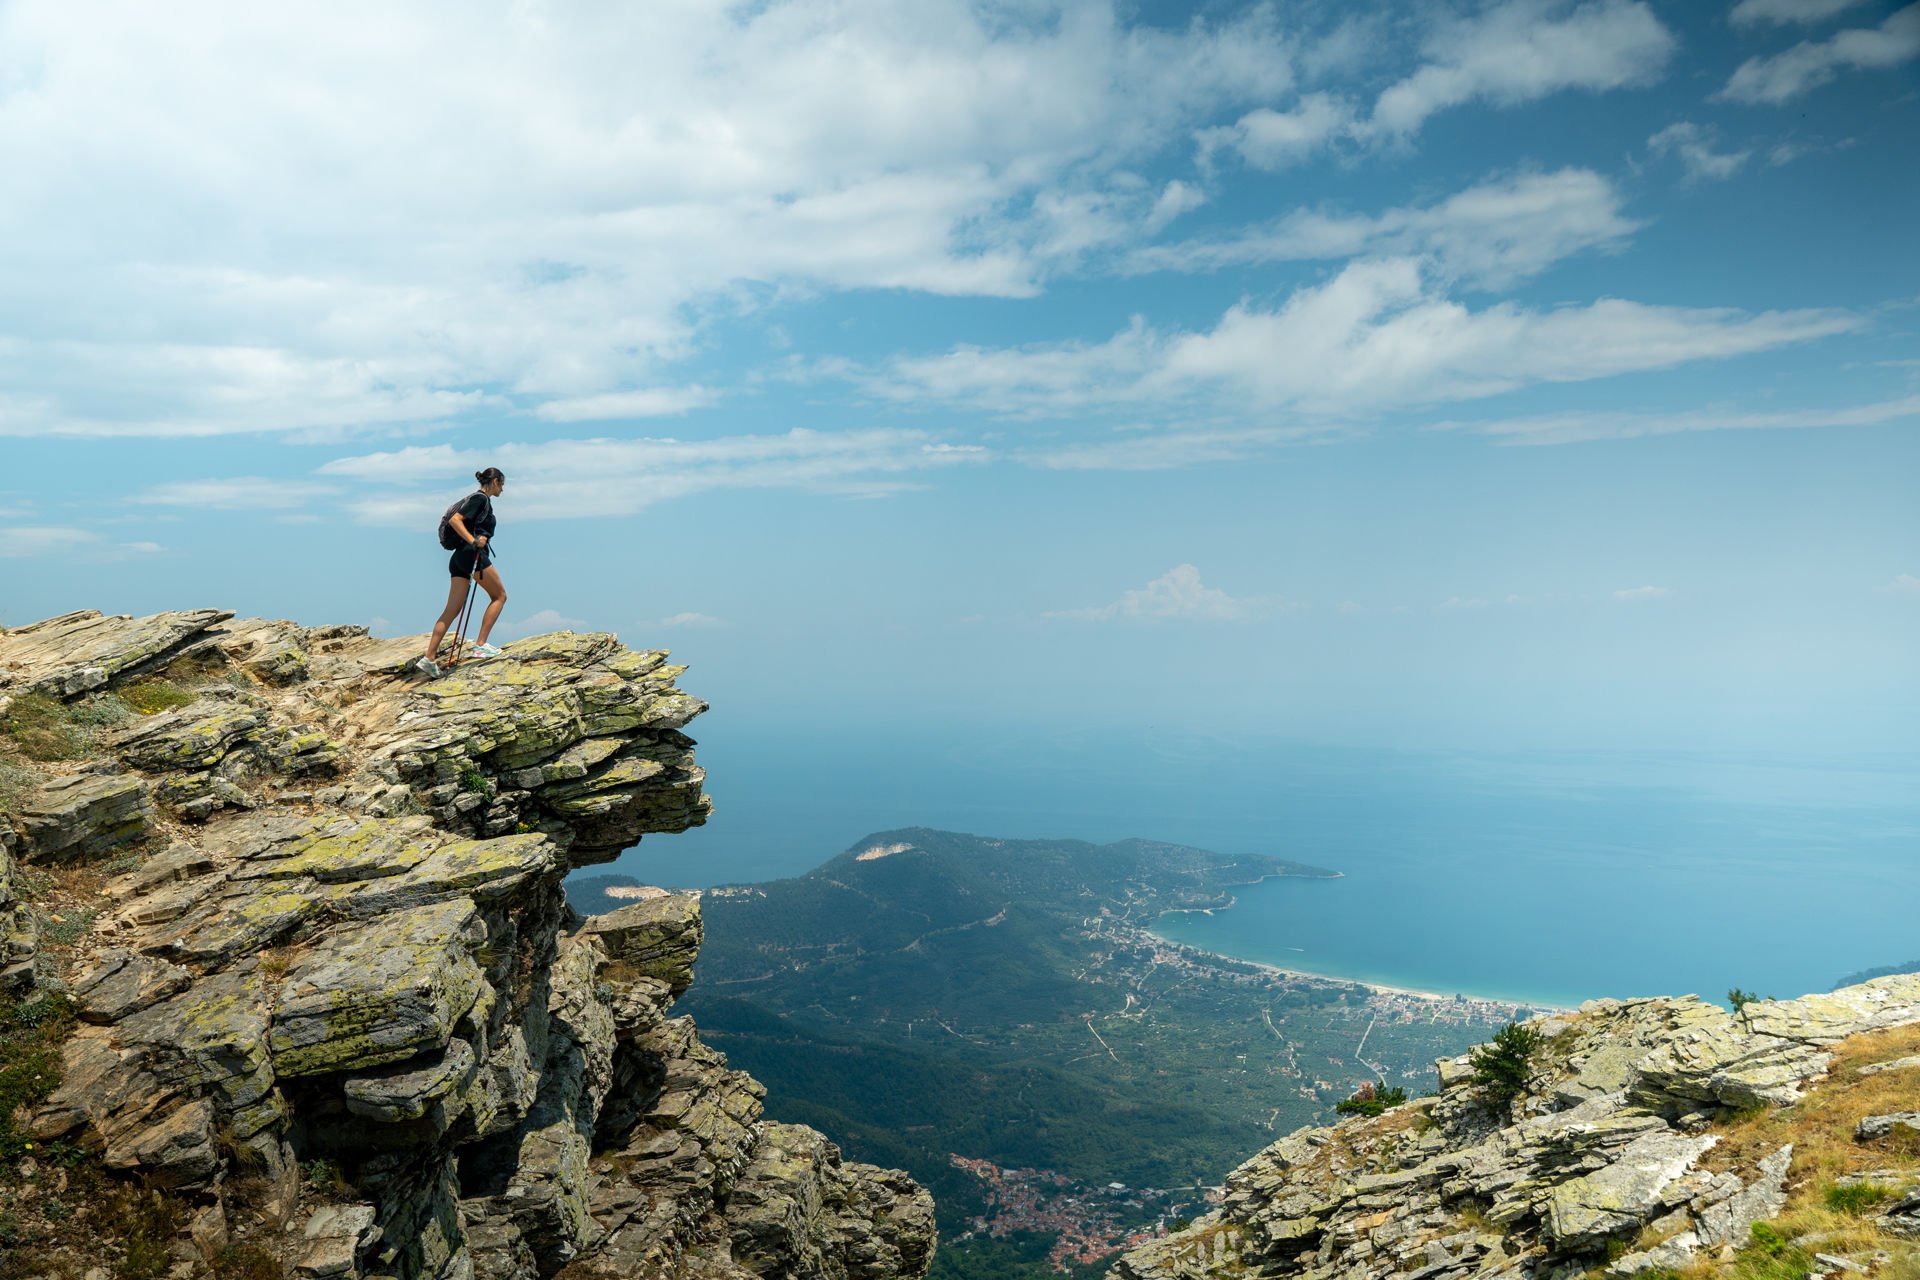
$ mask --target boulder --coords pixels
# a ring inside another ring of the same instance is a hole
[[[601,915],[589,917],[581,927],[581,934],[599,939],[610,959],[631,975],[647,977],[665,983],[676,998],[692,983],[694,962],[704,937],[698,894],[678,893],[644,899]]]
[[[460,899],[393,913],[370,922],[338,928],[315,943],[307,957],[287,974],[268,1036],[275,1070],[284,1077],[373,1068],[446,1047],[458,1019],[472,1007],[485,983],[470,950],[485,938],[473,902]]]

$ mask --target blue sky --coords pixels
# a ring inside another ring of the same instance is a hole
[[[1920,248],[1920,6],[1850,0],[1373,5],[832,3],[327,6],[0,4],[0,624],[86,607],[124,613],[193,606],[422,632],[445,590],[431,526],[477,467],[499,465],[505,637],[563,625],[609,629],[695,664],[687,683],[750,732],[753,725],[1150,725],[1371,744],[1910,749],[1920,701]]]

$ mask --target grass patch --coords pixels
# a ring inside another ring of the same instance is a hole
[[[45,942],[61,946],[71,945],[90,932],[99,912],[90,908],[71,908],[62,912],[44,914],[41,918],[41,938]]]
[[[24,694],[14,698],[4,713],[0,713],[0,734],[5,734],[26,758],[36,761],[53,761],[74,759],[84,754],[88,744],[87,735],[75,721],[66,704],[43,694]]]
[[[16,1109],[43,1101],[59,1085],[62,1067],[61,1050],[76,1021],[70,1003],[64,995],[46,994],[25,1000],[0,996],[0,1180],[4,1179],[6,1166],[32,1150],[28,1137],[14,1128],[13,1119]]]
[[[150,716],[165,710],[187,705],[196,700],[196,694],[181,687],[170,680],[156,678],[137,681],[121,687],[118,691],[119,700],[130,710],[141,716]]]
[[[1864,1183],[1848,1185],[1828,1185],[1823,1193],[1824,1204],[1830,1210],[1852,1216],[1863,1216],[1893,1196],[1890,1188]]]

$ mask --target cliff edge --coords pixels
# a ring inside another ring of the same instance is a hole
[[[9,1274],[223,1274],[517,1280],[549,1275],[876,1280],[924,1276],[934,1244],[931,1198],[902,1174],[848,1162],[818,1133],[761,1119],[762,1090],[669,1012],[690,979],[702,932],[697,898],[661,893],[600,917],[579,918],[561,892],[569,868],[608,860],[643,836],[703,823],[710,807],[685,727],[706,705],[675,686],[684,668],[600,634],[559,633],[520,641],[431,683],[403,672],[422,643],[198,610],[134,618],[75,613],[0,634],[0,1005],[22,1103],[0,1119],[0,1228],[11,1230]],[[86,1175],[143,1192],[93,1203],[71,1192]],[[40,1076],[24,1054],[36,1042],[50,1054]]]

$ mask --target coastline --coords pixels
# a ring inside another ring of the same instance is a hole
[[[1363,978],[1331,974],[1286,966],[1212,950],[1166,936],[1149,927],[1140,931],[1158,943],[1201,956],[1252,967],[1274,977],[1362,987],[1374,993],[1440,1003],[1452,1004],[1463,1000],[1470,1004],[1531,1009],[1536,1013],[1568,1013],[1575,1007],[1559,1002],[1462,992],[1448,993]]]

